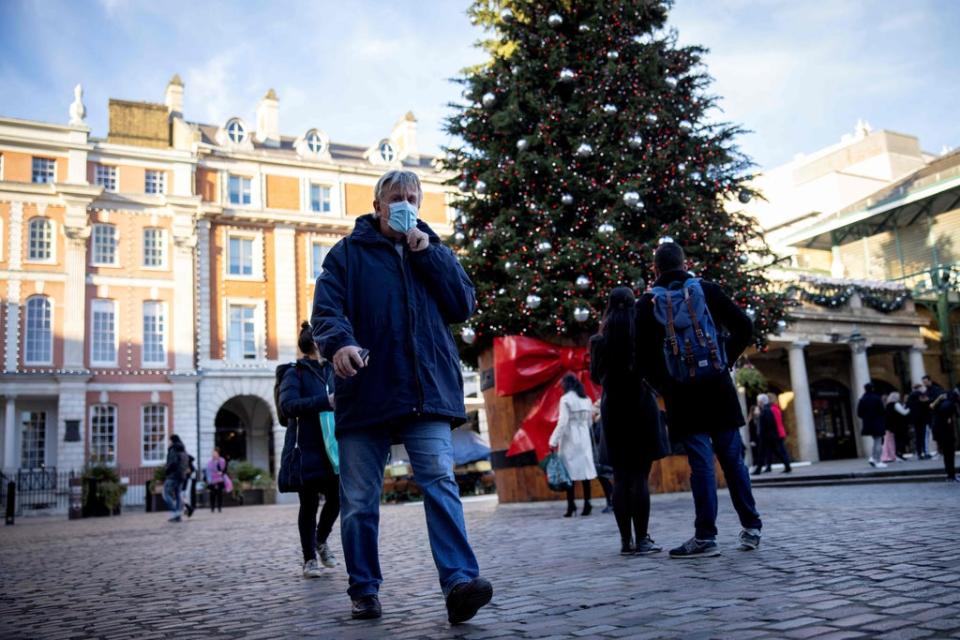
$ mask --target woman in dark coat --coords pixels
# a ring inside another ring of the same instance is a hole
[[[601,416],[610,464],[614,472],[613,506],[622,542],[621,555],[646,555],[662,550],[650,537],[648,530],[650,507],[649,478],[652,462],[667,454],[659,430],[660,410],[652,389],[644,380],[635,357],[635,300],[633,292],[628,287],[617,287],[611,293],[598,335],[591,337],[591,378],[603,387],[601,402]]]
[[[298,524],[304,560],[303,575],[308,578],[319,577],[322,572],[320,565],[330,568],[336,566],[336,559],[326,542],[340,511],[339,477],[335,472],[327,453],[320,421],[320,412],[334,411],[332,391],[332,367],[328,362],[322,361],[313,339],[309,322],[303,322],[297,345],[304,356],[286,371],[281,382],[279,396],[281,411],[292,420],[288,427],[298,429],[297,439],[301,450],[302,470],[302,487],[299,493],[300,506]],[[317,514],[321,493],[324,497],[324,504],[317,523]]]
[[[882,462],[882,449],[885,426],[884,402],[876,391],[872,383],[867,383],[864,387],[864,393],[858,402],[857,413],[862,422],[862,436],[873,437],[872,453],[868,461],[871,466],[885,468],[886,464]]]

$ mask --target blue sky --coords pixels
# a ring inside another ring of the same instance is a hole
[[[0,115],[65,123],[74,83],[82,83],[93,135],[106,136],[108,97],[161,102],[167,79],[179,72],[185,83],[185,113],[189,120],[219,123],[236,114],[252,122],[257,101],[272,86],[279,94],[281,130],[296,135],[313,126],[324,128],[334,141],[369,144],[383,137],[402,114],[411,109],[418,117],[420,149],[430,153],[449,140],[441,129],[447,103],[459,96],[459,87],[447,80],[484,57],[472,44],[481,34],[465,17],[465,0],[235,2],[119,0],[0,0]],[[917,135],[924,149],[938,153],[943,145],[960,146],[960,1],[947,0],[678,0],[670,18],[683,43],[703,44],[712,50],[706,59],[726,118],[754,132],[741,138],[741,146],[762,167],[770,167],[835,142],[862,117],[874,126]]]

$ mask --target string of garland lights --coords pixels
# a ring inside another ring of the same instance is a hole
[[[491,58],[460,78],[464,98],[446,124],[447,131],[463,144],[446,149],[444,167],[453,171],[460,195],[453,239],[462,249],[462,263],[476,284],[479,312],[460,332],[464,358],[470,362],[498,336],[514,334],[576,339],[595,331],[608,294],[617,285],[633,286],[640,293],[652,279],[652,257],[659,238],[670,235],[688,252],[690,270],[727,288],[742,306],[753,308],[758,345],[784,316],[783,296],[769,285],[763,271],[744,270],[753,257],[766,261],[771,255],[750,218],[731,209],[755,195],[745,185],[751,163],[735,146],[740,127],[710,121],[706,115],[717,100],[706,92],[711,81],[701,62],[703,48],[677,46],[676,33],[665,29],[669,3],[646,0],[589,0],[573,3],[562,0],[476,0],[468,14],[489,36],[481,43]]]
[[[799,284],[794,284],[787,288],[787,295],[822,307],[835,308],[847,305],[854,294],[858,294],[864,305],[881,313],[890,313],[900,310],[912,296],[907,288],[897,283],[860,281],[850,281],[822,278],[802,277]]]

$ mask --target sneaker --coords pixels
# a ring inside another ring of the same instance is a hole
[[[626,541],[622,541],[620,555],[623,556],[632,556],[635,552],[635,548],[631,539]]]
[[[351,615],[353,619],[374,619],[382,617],[382,611],[378,596],[374,594],[372,595],[362,596],[352,600],[352,606]]]
[[[759,475],[763,473],[763,470],[760,468],[758,467],[753,470],[752,475]]]
[[[177,515],[179,516],[175,516],[168,519],[168,522],[178,523],[182,521],[182,520],[181,516]]]
[[[656,544],[648,534],[642,539],[638,541],[635,547],[635,555],[650,555],[662,551],[662,547]]]
[[[694,537],[689,540],[679,547],[670,550],[669,554],[671,558],[678,559],[694,559],[704,557],[720,556],[720,550],[715,540],[699,540]]]
[[[302,572],[304,578],[317,578],[322,576],[322,570],[316,558],[305,561],[303,565]]]
[[[756,529],[745,529],[740,532],[739,536],[740,550],[747,551],[756,550],[760,546],[761,538],[760,530]]]
[[[448,613],[448,621],[452,624],[458,624],[466,621],[474,617],[478,610],[490,602],[493,594],[493,589],[491,583],[483,578],[478,577],[471,580],[454,586],[446,598],[446,605]]]
[[[192,516],[194,512],[194,508],[190,505],[185,505],[186,514],[188,518],[192,517]]]
[[[337,566],[337,561],[336,557],[330,548],[328,544],[325,543],[318,546],[316,550],[318,558],[324,567],[333,568]]]
[[[888,466],[887,463],[881,461],[874,464],[875,467],[878,468],[885,468]]]
[[[871,467],[875,467],[877,466],[877,462],[875,462],[871,457],[869,460],[868,458],[868,463]]]

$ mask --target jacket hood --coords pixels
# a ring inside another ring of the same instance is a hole
[[[355,226],[349,237],[356,242],[372,243],[385,242],[392,245],[393,241],[381,233],[379,226],[378,219],[374,213],[370,213],[360,216],[356,221]],[[421,231],[427,234],[431,243],[440,243],[441,241],[438,235],[422,220],[418,218],[417,223],[417,228]]]
[[[672,270],[661,274],[660,276],[655,282],[653,286],[661,286],[666,287],[675,282],[683,282],[695,276],[687,271],[677,269],[679,270]]]

